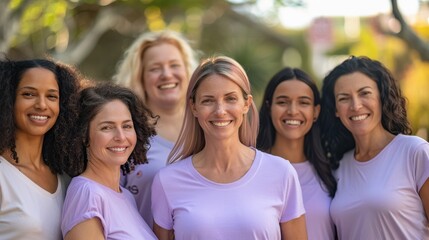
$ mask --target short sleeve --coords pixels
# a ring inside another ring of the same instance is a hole
[[[90,186],[80,181],[74,184],[73,185],[73,180],[67,191],[67,192],[62,212],[62,217],[61,228],[63,237],[74,227],[78,224],[84,221],[95,217],[99,218],[103,227],[104,231],[104,235],[106,238],[107,233],[105,228],[106,224],[102,214],[102,197],[95,192]]]
[[[425,142],[425,143],[418,145],[414,156],[415,168],[415,174],[416,178],[417,190],[420,191],[420,190],[429,177],[429,143]]]
[[[152,192],[151,196],[152,200],[152,210],[154,221],[156,224],[165,229],[169,230],[173,229],[173,224],[172,211],[170,206],[168,203],[167,197],[162,184],[160,175],[162,172],[162,170],[156,174],[153,181],[152,186]]]
[[[287,174],[285,178],[285,189],[284,202],[285,204],[280,222],[286,222],[294,219],[299,217],[305,213],[304,205],[302,196],[302,192],[297,173],[293,166],[289,163]]]

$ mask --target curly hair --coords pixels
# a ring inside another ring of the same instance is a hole
[[[74,108],[74,102],[80,87],[80,82],[82,78],[76,68],[50,59],[38,59],[15,61],[6,59],[0,61],[0,73],[1,89],[0,110],[2,113],[0,116],[0,131],[2,135],[0,139],[0,154],[2,154],[7,150],[11,150],[11,156],[18,164],[19,160],[19,153],[16,152],[16,137],[15,139],[16,125],[14,119],[14,111],[17,88],[25,72],[30,69],[35,68],[41,68],[49,70],[55,75],[59,88],[60,102],[59,100],[60,111],[57,119],[53,127],[45,133],[42,148],[42,156],[45,163],[55,175],[63,173],[67,166],[70,146],[68,137],[64,133],[77,118],[77,114]]]
[[[81,91],[77,106],[79,114],[79,118],[72,128],[73,136],[71,140],[75,146],[75,150],[72,156],[74,160],[70,165],[68,172],[72,177],[81,174],[85,169],[88,162],[88,158],[86,150],[89,140],[89,129],[90,123],[100,111],[104,105],[115,100],[123,102],[128,108],[131,114],[133,123],[137,138],[137,143],[132,153],[126,163],[121,166],[124,174],[129,173],[132,169],[131,165],[147,163],[146,153],[150,147],[150,137],[155,135],[154,123],[155,119],[150,110],[146,108],[141,99],[129,89],[109,82],[100,82],[85,88]]]
[[[300,69],[296,68],[285,67],[274,75],[267,84],[259,113],[260,121],[259,133],[257,137],[257,148],[268,153],[275,142],[276,135],[277,133],[272,120],[270,107],[272,106],[274,93],[276,89],[282,82],[290,80],[297,80],[303,82],[311,89],[314,96],[314,106],[320,105],[320,95],[316,83],[311,79],[309,75]],[[330,196],[334,196],[336,189],[336,181],[332,174],[329,162],[325,156],[321,142],[319,125],[318,121],[316,121],[304,138],[304,153],[309,162],[313,165],[319,177],[328,189]]]
[[[339,162],[345,153],[355,147],[355,142],[353,136],[336,116],[336,105],[334,93],[334,89],[337,79],[344,75],[350,74],[356,72],[360,72],[376,82],[380,95],[382,110],[382,116],[381,121],[383,128],[394,135],[403,134],[411,134],[412,130],[409,122],[407,118],[406,107],[406,99],[402,94],[397,82],[390,71],[380,62],[369,58],[365,56],[355,57],[357,56],[351,56],[334,68],[323,80],[321,106],[322,110],[320,115],[322,139],[327,157],[329,158],[334,169],[338,168]]]
[[[117,83],[123,86],[128,87],[133,90],[136,94],[146,100],[145,97],[142,81],[143,65],[143,57],[148,48],[165,43],[171,44],[177,48],[181,54],[186,68],[187,76],[188,80],[197,64],[196,57],[197,53],[191,47],[188,40],[177,32],[169,30],[164,30],[157,32],[146,32],[140,35],[126,51],[123,58],[119,63],[117,69],[117,73],[113,76],[113,80]]]

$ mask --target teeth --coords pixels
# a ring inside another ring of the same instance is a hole
[[[160,89],[171,89],[175,87],[176,87],[176,83],[169,83],[171,84],[167,84],[159,86]]]
[[[297,120],[286,120],[285,123],[289,125],[301,125],[301,121]]]
[[[41,116],[31,115],[30,117],[31,119],[40,120],[45,120],[49,118],[46,116]]]
[[[125,151],[126,148],[125,147],[123,148],[108,148],[111,150],[115,152],[120,152]]]
[[[222,126],[226,126],[232,121],[223,121],[221,122],[212,122],[215,126],[224,127]]]
[[[367,114],[363,115],[355,116],[351,117],[351,120],[356,121],[360,121],[365,119],[369,116]]]

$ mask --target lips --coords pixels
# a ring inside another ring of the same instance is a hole
[[[41,121],[45,121],[50,117],[43,115],[29,115],[29,116],[32,120]]]
[[[229,120],[227,121],[211,121],[212,124],[219,127],[223,127],[228,125],[233,121]]]
[[[350,117],[351,120],[354,121],[361,121],[367,119],[369,116],[369,114],[361,114],[363,115],[359,115]]]
[[[177,87],[178,84],[176,83],[167,83],[169,84],[164,84],[159,86],[158,88],[162,90],[168,89],[172,89],[176,87]]]
[[[284,120],[283,122],[288,125],[297,126],[301,125],[303,122],[304,121],[296,120]]]
[[[126,147],[110,147],[112,148],[107,148],[110,150],[114,152],[123,152],[128,148]]]

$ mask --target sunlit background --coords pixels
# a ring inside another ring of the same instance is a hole
[[[423,0],[221,0],[21,0],[1,0],[0,5],[0,51],[12,58],[30,58],[48,55],[77,66],[85,75],[94,80],[109,81],[124,51],[139,34],[145,31],[154,31],[168,28],[181,32],[191,40],[194,48],[200,50],[200,57],[224,54],[234,58],[244,66],[252,83],[256,102],[259,106],[262,92],[267,82],[276,71],[285,66],[299,67],[306,71],[319,83],[330,69],[350,55],[365,55],[381,61],[393,72],[408,100],[408,113],[415,133],[428,139],[429,117],[429,0]]]

